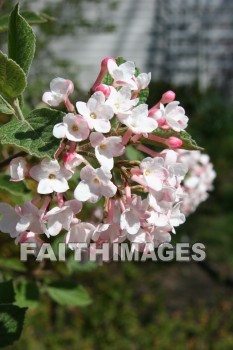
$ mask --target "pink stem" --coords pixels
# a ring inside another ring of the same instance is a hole
[[[108,210],[108,222],[111,223],[113,222],[114,212],[114,207],[115,201],[113,199],[109,199]]]
[[[132,132],[129,128],[124,135],[122,139],[122,144],[125,146],[128,142],[130,139],[132,135]]]
[[[139,90],[135,90],[133,93],[132,97],[130,98],[133,99],[137,98],[140,91]]]
[[[68,96],[65,102],[65,105],[68,111],[71,112],[75,112],[75,110],[74,106],[70,101]]]
[[[74,141],[70,141],[70,144],[69,153],[75,153],[76,147],[76,142]]]
[[[148,138],[149,139],[156,142],[163,144],[168,145],[168,141],[165,139],[161,137],[154,135],[149,135]]]
[[[132,168],[131,170],[131,174],[134,175],[142,175],[142,173],[140,169],[138,168]]]
[[[147,187],[146,183],[144,182],[142,178],[137,175],[133,175],[131,179],[136,182],[143,186],[143,187]]]
[[[126,203],[130,203],[131,201],[131,187],[127,184],[125,188],[126,202]]]
[[[65,149],[66,145],[62,142],[62,143],[58,149],[55,154],[55,159],[57,160],[59,156],[63,151]]]
[[[51,201],[51,199],[48,195],[47,197],[45,197],[44,201],[40,209],[42,213],[42,217],[44,215]]]
[[[61,193],[57,193],[58,205],[60,208],[64,205],[64,203],[63,194]]]
[[[41,195],[40,197],[39,195],[35,197],[31,202],[31,203],[35,205],[39,203],[41,199]]]
[[[140,144],[137,148],[138,150],[148,154],[149,155],[153,157],[159,156],[158,155],[158,153],[152,150],[144,145]]]
[[[98,88],[96,87],[100,85],[104,77],[107,72],[107,67],[103,67],[105,68],[101,68],[101,70],[97,78],[92,87],[92,91],[95,91],[96,88]]]
[[[142,135],[142,133],[138,134],[135,134],[131,139],[134,143],[138,141]]]
[[[119,198],[118,200],[122,211],[123,213],[125,210],[125,205],[122,199],[123,198]]]

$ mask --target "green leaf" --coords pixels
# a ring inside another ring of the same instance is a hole
[[[36,40],[35,35],[32,30],[32,29],[25,19],[19,14],[19,3],[14,8],[10,15],[9,20],[8,44],[9,57],[19,64],[19,65],[24,71],[26,75],[27,75],[34,57],[35,49],[35,44]]]
[[[117,57],[116,60],[116,62],[118,66],[126,62],[126,60],[122,57]]]
[[[21,94],[24,90],[27,84],[26,79],[25,73],[24,72],[17,63],[10,59],[4,54],[0,51],[0,92],[1,92],[5,95],[11,98],[15,98]]]
[[[33,281],[22,280],[20,281],[15,281],[14,283],[15,297],[16,300],[14,304],[20,307],[28,307],[32,308],[37,306],[39,301],[40,295],[39,290],[35,282]]]
[[[12,280],[8,281],[0,282],[0,305],[3,304],[14,303],[15,299],[15,294]]]
[[[30,191],[27,187],[24,182],[20,181],[21,182],[14,182],[10,181],[10,176],[0,173],[0,189],[3,190],[4,190],[15,196],[21,196],[27,193],[30,193]]]
[[[66,264],[69,271],[69,272],[82,271],[88,272],[93,270],[97,268],[97,264],[95,262],[91,262],[91,261],[83,263],[76,261],[75,260],[72,255],[68,260],[67,258]]]
[[[140,161],[145,158],[144,157],[144,156],[142,152],[138,150],[133,146],[128,146],[126,149],[126,156],[128,160],[134,161],[137,160],[135,161]]]
[[[17,306],[9,304],[4,304],[6,305],[0,305],[0,347],[4,347],[10,345],[20,338],[20,336],[23,328],[25,316],[26,308],[20,308]]]
[[[26,272],[27,270],[24,264],[18,259],[8,258],[9,259],[4,258],[0,258],[0,268],[6,270],[4,269],[11,270],[19,272]]]
[[[23,11],[22,10],[21,15],[29,24],[33,25],[42,24],[46,23],[50,21],[54,21],[56,19],[44,13],[39,13],[26,10],[28,11]],[[2,32],[6,32],[8,31],[9,17],[8,15],[5,15],[0,17],[0,33]]]
[[[14,119],[0,128],[0,143],[5,144],[14,145],[39,158],[47,157],[51,159],[53,158],[60,144],[60,140],[55,138],[52,133],[54,125],[61,122],[64,115],[64,113],[60,111],[44,108],[42,109],[37,109],[33,111],[26,117],[25,121],[21,121]]]
[[[103,83],[101,84],[112,85],[114,80],[113,79],[108,72],[103,79],[102,82]]]
[[[192,139],[191,135],[189,134],[185,131],[177,132],[173,130],[165,130],[158,128],[152,134],[166,139],[172,136],[174,136],[181,139],[183,142],[183,146],[181,147],[182,149],[191,150],[203,150],[203,148],[199,147],[196,142]],[[160,142],[150,140],[147,138],[141,137],[139,140],[140,143],[156,146],[158,146],[158,144],[162,146],[163,144],[158,143]]]
[[[54,21],[55,19],[55,18],[48,15],[44,13],[39,13],[32,11],[26,10],[28,11],[23,11],[22,10],[21,15],[29,24],[33,25],[34,24],[41,24],[46,23],[50,21]]]
[[[139,101],[138,105],[146,103],[149,95],[149,88],[148,88],[141,90],[138,95]]]
[[[52,283],[51,285],[46,287],[46,290],[51,298],[59,304],[61,305],[68,306],[85,306],[89,305],[92,301],[89,295],[83,286],[76,286],[76,285],[72,283],[62,282]]]
[[[14,114],[14,110],[8,102],[0,95],[0,112],[4,114]]]

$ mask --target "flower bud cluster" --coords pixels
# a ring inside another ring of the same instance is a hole
[[[178,152],[174,149],[182,147],[182,140],[178,137],[163,138],[152,134],[159,128],[179,132],[187,127],[188,119],[184,110],[175,99],[175,94],[171,91],[166,92],[155,106],[149,110],[148,105],[140,101],[141,92],[147,88],[150,82],[151,74],[142,73],[137,75],[134,63],[130,61],[118,65],[114,58],[107,58],[102,61],[101,70],[92,88],[88,102],[78,101],[75,106],[69,101],[69,95],[75,90],[72,81],[59,78],[54,79],[50,85],[50,92],[43,93],[43,101],[53,107],[64,103],[68,112],[59,123],[53,127],[53,137],[62,140],[53,160],[46,158],[32,166],[22,157],[15,158],[10,165],[11,181],[20,181],[27,177],[35,179],[38,194],[32,201],[14,208],[7,204],[0,202],[0,212],[2,216],[0,223],[0,230],[7,233],[19,243],[36,242],[38,246],[51,237],[64,233],[67,245],[72,249],[78,248],[80,244],[95,242],[101,247],[103,243],[113,243],[127,240],[137,249],[150,250],[162,243],[170,241],[171,235],[180,224],[184,223],[187,204],[185,194],[192,188],[198,188],[203,200],[206,193],[198,184],[202,168],[206,179],[206,171],[211,182],[213,177],[208,161],[197,152],[193,156],[202,167],[193,167],[191,171],[192,180],[185,178],[190,161],[185,152]],[[128,146],[135,147],[136,152],[141,151],[145,157],[142,161],[129,160],[126,155]],[[93,214],[91,219],[84,216],[88,201],[93,205],[95,213],[100,206],[103,210],[98,212],[98,224]],[[159,153],[148,147],[140,140],[147,140],[155,144],[163,145],[165,149]],[[107,73],[111,79],[112,85],[102,84]],[[197,204],[191,199],[194,208]]]

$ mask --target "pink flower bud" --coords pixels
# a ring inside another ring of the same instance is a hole
[[[106,57],[106,58],[102,60],[101,65],[102,70],[103,68],[107,68],[107,65],[109,60],[114,60],[112,61],[116,62],[115,58],[111,57]]]
[[[168,141],[168,146],[173,149],[179,148],[182,147],[183,143],[184,142],[180,139],[176,137],[169,137],[167,141]]]
[[[111,92],[111,89],[108,85],[102,84],[98,86],[97,86],[95,90],[95,92],[100,91],[104,94],[106,98],[108,98]]]
[[[176,94],[172,91],[170,90],[166,92],[162,95],[161,103],[166,104],[171,102],[175,100]]]

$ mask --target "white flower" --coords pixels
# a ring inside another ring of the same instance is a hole
[[[178,158],[178,153],[173,150],[164,150],[161,154],[164,158],[164,164],[167,169],[168,169],[169,173],[168,183],[171,186],[177,187],[178,183],[179,185],[182,179],[183,180],[188,170],[188,165],[185,163],[180,162]]]
[[[101,168],[95,169],[91,166],[87,164],[80,172],[80,177],[82,181],[79,183],[75,190],[74,195],[77,200],[84,201],[88,201],[95,202],[102,196],[108,197],[112,197],[116,194],[117,188],[110,180],[112,177],[111,173],[105,171]]]
[[[28,171],[28,165],[24,157],[16,157],[18,158],[14,158],[10,163],[10,169],[11,181],[20,181],[24,179]]]
[[[150,192],[148,197],[149,201],[149,205],[155,210],[155,212],[161,213],[165,213],[170,209],[171,209],[173,204],[176,200],[176,198],[177,190],[173,187],[171,187],[163,186],[161,190],[157,191],[151,190],[150,188]],[[153,217],[154,213],[152,216]]]
[[[148,187],[149,188],[156,191],[160,191],[162,188],[165,181],[168,177],[169,174],[167,169],[165,168],[164,163],[164,159],[161,157],[156,157],[154,158],[148,157],[144,159],[143,159],[140,165],[140,167],[143,173],[143,179]]]
[[[93,238],[92,236],[93,241],[97,242],[97,244],[102,244],[106,242],[114,243],[115,242],[122,242],[121,237],[120,229],[119,225],[118,225],[114,223],[105,223],[107,224],[102,224],[98,225],[98,226],[93,233]]]
[[[44,242],[43,241],[39,236],[39,235],[35,233],[30,231],[31,232],[24,232],[20,234],[20,235],[16,237],[15,242],[16,244],[31,243],[36,244],[36,246],[34,249],[34,255],[37,256],[40,250],[41,246]]]
[[[63,117],[63,122],[55,125],[53,131],[53,135],[57,138],[67,138],[68,140],[78,142],[87,139],[90,131],[87,123],[85,119],[84,119],[80,116],[72,114],[73,113],[69,113]]]
[[[90,140],[91,144],[95,149],[95,153],[96,157],[104,170],[109,171],[113,168],[114,164],[114,162],[113,157],[117,157],[122,155],[124,153],[125,149],[121,142],[122,142],[122,137],[113,136],[106,138],[100,133],[96,132],[92,132],[90,136]]]
[[[76,200],[71,200],[66,202],[65,202],[63,206],[61,208],[57,207],[55,207],[48,212],[47,213],[44,218],[44,219],[47,223],[47,227],[45,231],[45,233],[48,237],[58,235],[62,229],[69,230],[72,221],[74,216],[80,212],[82,208],[82,203]]]
[[[176,227],[184,223],[186,219],[184,214],[180,212],[180,208],[182,203],[178,203],[170,210],[168,214],[169,220],[169,224],[174,227]]]
[[[43,232],[43,217],[42,219],[43,214],[36,206],[29,201],[25,203],[22,207],[16,206],[16,211],[20,217],[20,219],[17,224],[16,227],[16,231],[20,233],[25,231],[29,231],[29,230],[38,234],[42,234]]]
[[[153,119],[148,117],[148,105],[144,104],[141,104],[132,110],[131,113],[127,114],[119,114],[118,117],[121,122],[122,123],[126,125],[131,130],[136,134],[145,133],[149,133],[153,131],[158,127],[158,123]]]
[[[166,121],[167,125],[171,127],[175,131],[179,132],[187,127],[188,122],[188,118],[185,114],[185,110],[180,106],[178,101],[174,101],[167,104],[166,107],[161,103],[160,105],[160,109],[158,109],[153,116],[153,118],[158,119],[164,118]]]
[[[130,235],[135,235],[139,231],[141,224],[142,219],[146,219],[150,216],[149,215],[146,211],[148,206],[148,202],[146,201],[142,201],[142,200],[140,196],[136,196],[132,199],[131,203],[127,204],[126,207],[121,216],[120,222],[120,226],[122,230],[126,230],[127,234],[127,236]]]
[[[213,189],[213,181],[216,176],[212,163],[211,163],[208,155],[202,154],[198,151],[191,151],[179,150],[179,161],[187,165],[189,169],[188,173],[181,185],[186,195],[182,200],[182,211],[185,215],[189,215],[191,213],[196,210],[197,206],[208,198],[208,192]]]
[[[16,230],[16,226],[20,218],[20,216],[18,215],[13,207],[6,203],[0,203],[0,215],[1,213],[0,220],[0,231],[6,233],[10,234],[11,237],[14,238],[18,235],[18,232]]]
[[[111,92],[106,102],[106,104],[111,106],[113,110],[116,115],[120,113],[122,114],[127,113],[130,109],[138,104],[139,100],[138,98],[134,99],[131,99],[131,91],[130,87],[126,86],[117,91],[114,87],[111,87]]]
[[[114,114],[113,110],[110,106],[105,103],[105,97],[103,93],[99,91],[93,94],[90,98],[87,103],[81,102],[77,102],[76,106],[78,111],[84,118],[87,122],[90,129],[93,129],[97,131],[105,133],[110,131],[111,127],[111,125],[109,121],[113,116]]]
[[[171,240],[171,236],[169,232],[172,229],[170,225],[163,227],[158,227],[154,226],[154,228],[152,232],[151,233],[153,236],[154,247],[158,247],[160,245],[164,243],[169,243]]]
[[[31,168],[30,172],[30,176],[34,179],[39,182],[37,192],[41,194],[48,194],[54,192],[54,191],[60,193],[66,192],[69,188],[68,184],[67,179],[71,178],[72,173],[63,167],[60,166],[57,160],[51,160],[45,157],[40,164],[35,166]]]
[[[151,80],[151,73],[143,73],[139,74],[136,78],[137,89],[140,90],[147,88]]]
[[[66,244],[68,244],[69,248],[73,250],[77,247],[77,249],[80,243],[84,243],[89,244],[91,240],[93,232],[94,232],[95,228],[95,226],[89,223],[83,222],[80,221],[76,219],[71,225],[70,229],[66,236]],[[76,247],[73,246],[76,245]]]
[[[127,85],[133,90],[137,90],[137,85],[135,81],[135,75],[134,77],[135,71],[135,66],[134,62],[128,61],[118,66],[114,60],[108,60],[107,65],[109,73],[114,80],[114,85],[116,86],[120,86]]]
[[[43,234],[43,227],[42,214],[40,210],[34,205],[30,202],[26,202],[22,207],[16,206],[16,208],[11,207],[9,204],[4,203],[0,203],[0,212],[2,216],[2,220],[0,220],[0,229],[1,231],[9,234],[13,238],[17,237],[20,233],[25,232],[29,230],[34,232],[38,234]]]
[[[51,81],[50,86],[50,92],[45,92],[42,98],[43,102],[53,107],[54,107],[58,106],[61,102],[65,102],[70,94],[73,92],[74,88],[72,81],[61,78],[56,78]]]

